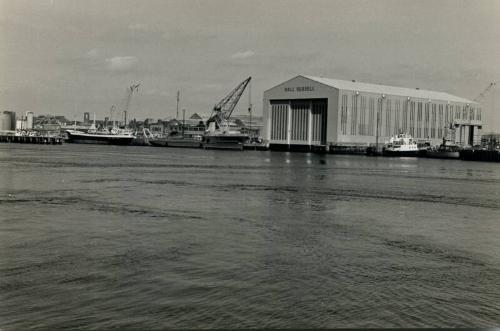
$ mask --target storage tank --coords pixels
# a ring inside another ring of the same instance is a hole
[[[6,112],[0,113],[0,130],[3,131],[8,131],[13,130],[12,125],[12,113],[10,112]]]
[[[34,113],[30,111],[26,112],[26,129],[31,130],[33,129],[33,123]]]
[[[4,111],[4,114],[9,114],[10,118],[10,126],[11,130],[15,130],[16,124],[16,113],[12,111]]]

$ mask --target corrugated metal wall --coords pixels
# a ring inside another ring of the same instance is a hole
[[[328,103],[326,99],[309,99],[305,100],[271,100],[270,129],[270,137],[272,143],[285,143],[306,145],[311,144],[317,145],[326,144],[327,110]]]
[[[291,113],[291,143],[307,144],[308,142],[309,113],[311,109],[311,101],[291,101],[290,107]]]
[[[312,144],[315,145],[321,144],[322,145],[326,144],[326,139],[327,117],[327,100],[313,100],[312,105]]]
[[[283,102],[271,102],[271,140],[274,141],[287,143],[288,119],[288,114],[289,102],[285,101]]]

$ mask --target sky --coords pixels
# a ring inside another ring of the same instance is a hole
[[[99,119],[109,115],[112,104],[121,110],[125,103],[127,86],[141,83],[138,94],[133,96],[129,111],[129,118],[168,118],[176,115],[176,91],[180,91],[180,109],[186,109],[187,116],[195,112],[208,114],[214,105],[243,80],[252,75],[251,95],[246,91],[234,114],[245,114],[250,99],[256,116],[262,113],[263,91],[300,74],[441,91],[474,100],[492,81],[499,84],[481,99],[485,130],[500,132],[500,0],[325,0],[264,0],[160,0],[0,0],[0,110],[64,115],[70,120],[83,120],[83,112],[95,113]]]

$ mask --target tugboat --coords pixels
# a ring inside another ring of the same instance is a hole
[[[408,156],[418,156],[419,152],[418,148],[417,143],[412,136],[406,133],[402,133],[395,136],[392,136],[388,142],[386,142],[382,151],[382,155],[387,156],[395,156],[399,157]]]
[[[217,104],[213,107],[212,115],[207,122],[207,129],[203,137],[202,146],[206,149],[224,149],[243,150],[245,143],[249,140],[249,136],[247,134],[243,134],[235,124],[230,121],[230,117],[240,98],[251,79],[251,76],[241,83]],[[251,103],[249,106],[249,111],[251,111]]]
[[[166,137],[161,138],[153,139],[149,141],[152,146],[165,147],[177,147],[194,148],[198,148],[202,147],[202,135],[188,136],[181,133],[174,132]]]
[[[442,144],[438,146],[434,146],[430,148],[425,151],[424,156],[429,158],[452,159],[460,159],[460,147],[454,143],[444,138]]]

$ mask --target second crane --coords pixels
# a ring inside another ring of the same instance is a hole
[[[218,103],[214,106],[211,117],[207,122],[207,129],[203,138],[203,147],[207,149],[232,149],[243,150],[244,143],[248,141],[249,137],[248,135],[243,133],[239,130],[238,126],[231,122],[230,118],[239,100],[249,83],[250,83],[251,77],[249,77],[242,82]]]

